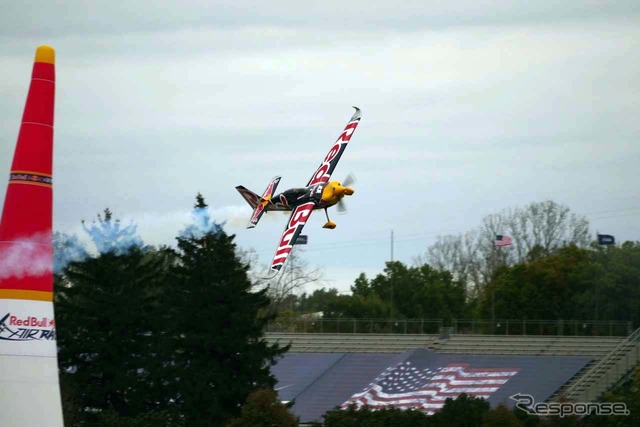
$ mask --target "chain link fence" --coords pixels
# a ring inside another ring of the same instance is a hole
[[[269,323],[266,332],[271,333],[329,333],[362,334],[370,333],[387,334],[441,334],[444,327],[448,333],[459,334],[520,335],[595,336],[629,336],[632,332],[632,322],[627,321],[561,320],[529,320],[519,319],[475,320],[455,319],[449,322],[445,322],[441,319],[381,319],[329,318],[304,316],[293,318],[280,318]]]

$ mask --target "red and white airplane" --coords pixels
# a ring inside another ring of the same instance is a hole
[[[289,189],[277,195],[273,195],[280,180],[280,176],[274,177],[261,197],[242,186],[235,187],[254,210],[247,229],[255,227],[264,213],[268,211],[292,211],[269,269],[276,274],[280,271],[313,210],[324,209],[327,221],[322,228],[334,229],[337,225],[329,219],[327,208],[337,204],[338,211],[345,211],[342,200],[345,195],[352,195],[355,191],[348,186],[354,181],[348,176],[344,183],[329,180],[339,160],[361,119],[361,112],[359,108],[354,107],[356,111],[305,187]]]

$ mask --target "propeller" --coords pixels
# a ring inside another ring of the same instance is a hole
[[[342,184],[344,187],[348,187],[355,183],[356,181],[356,179],[354,175],[350,173],[345,178]]]
[[[343,214],[347,212],[347,209],[346,204],[342,199],[337,203],[336,208],[336,210],[338,214]]]
[[[356,182],[356,178],[353,174],[349,173],[345,178],[343,181],[341,185],[344,187],[349,187]],[[343,199],[340,199],[336,206],[336,210],[338,214],[343,214],[347,212],[347,206]]]

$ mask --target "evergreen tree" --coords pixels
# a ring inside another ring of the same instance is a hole
[[[84,260],[88,257],[88,253],[76,235],[69,235],[65,233],[58,232],[54,232],[52,237],[53,247],[53,274],[61,274],[64,268],[71,262]]]
[[[237,254],[233,236],[229,236],[209,218],[207,207],[203,197],[198,194],[194,208],[194,214],[200,227],[190,227],[177,239],[179,263],[173,270],[174,290],[171,296],[173,307],[172,313],[173,323],[171,334],[175,350],[174,357],[178,391],[177,400],[187,426],[220,426],[240,413],[240,408],[252,391],[258,388],[272,388],[276,381],[270,372],[270,367],[284,351],[276,345],[269,346],[262,337],[264,328],[271,318],[259,316],[270,305],[266,290],[251,292],[252,285],[247,275],[248,267],[241,262]]]
[[[107,207],[104,211],[104,218],[99,214],[97,215],[98,219],[98,223],[94,222],[88,227],[83,220],[82,225],[84,231],[88,234],[95,245],[99,253],[106,253],[110,252],[118,255],[127,253],[131,247],[142,247],[142,240],[137,234],[137,226],[132,223],[123,228],[119,219],[113,219],[113,214]]]
[[[65,410],[68,425],[90,425],[97,422],[100,415],[109,412],[125,417],[132,417],[166,408],[170,400],[163,389],[162,358],[157,345],[161,328],[159,298],[162,280],[168,261],[168,252],[134,246],[125,254],[106,239],[102,239],[109,251],[96,257],[69,264],[62,275],[56,278],[56,316],[63,397],[70,404]],[[100,222],[108,228],[112,226],[110,217]]]

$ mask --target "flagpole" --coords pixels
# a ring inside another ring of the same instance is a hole
[[[492,307],[492,333],[495,333],[495,326],[496,322],[495,313],[495,283],[493,287],[492,285],[491,299]],[[495,246],[495,241],[494,244],[494,249],[496,249],[494,259],[493,273],[496,270],[499,263],[500,253],[501,247],[497,246]]]

